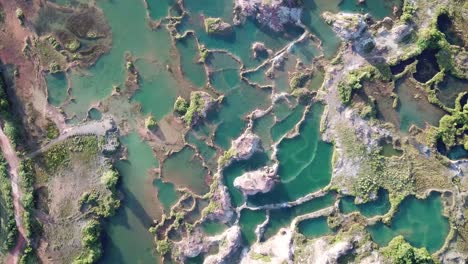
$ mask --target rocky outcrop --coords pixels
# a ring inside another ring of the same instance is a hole
[[[230,221],[234,215],[234,213],[231,206],[231,202],[229,194],[226,186],[219,184],[213,194],[211,203],[214,204],[207,214],[207,218],[211,220],[217,220],[225,223]]]
[[[293,233],[290,229],[286,228],[281,228],[277,234],[266,241],[261,243],[257,243],[252,246],[249,251],[244,252],[240,263],[244,264],[261,263],[292,263],[292,241]]]
[[[242,175],[234,180],[234,186],[240,190],[246,195],[253,195],[257,193],[265,193],[270,191],[275,185],[278,181],[277,173],[278,165],[276,164],[272,166],[266,166],[258,170],[254,171],[247,172]]]
[[[329,12],[325,12],[322,16],[328,24],[330,24],[337,35],[344,40],[348,42],[351,42],[358,52],[363,53],[370,53],[376,46],[374,38],[368,31],[368,25],[366,21],[371,21],[371,16],[352,13],[341,13],[333,14]]]
[[[186,258],[192,258],[198,256],[200,253],[207,252],[209,248],[213,242],[206,239],[200,229],[197,228],[187,237],[178,242],[174,243],[175,250],[178,254],[177,258],[185,259]]]
[[[302,8],[296,3],[300,1],[288,0],[273,0],[269,1],[257,0],[235,0],[234,17],[234,24],[240,24],[248,17],[253,17],[260,23],[268,27],[277,32],[282,32],[286,24],[300,24]]]
[[[364,20],[364,16],[360,14],[348,13],[341,13],[333,14],[329,12],[326,12],[321,15],[329,25],[330,24],[337,35],[341,38],[348,41],[352,41],[360,38],[367,28],[367,24]]]
[[[205,260],[203,264],[217,264],[226,263],[227,260],[232,260],[232,256],[242,247],[242,242],[241,231],[240,227],[236,225],[229,228],[223,233],[223,237],[221,241],[219,246],[219,250],[217,254],[208,256]]]
[[[250,130],[246,130],[240,137],[233,141],[232,142],[231,148],[235,154],[233,155],[233,159],[236,160],[246,160],[250,159],[255,152],[259,152],[262,148],[260,139],[257,135],[253,134]]]
[[[215,18],[207,17],[209,18],[205,18],[204,22],[205,30],[208,34],[219,35],[228,35],[232,33],[233,31],[232,26],[228,23],[219,18]]]
[[[255,42],[254,44],[253,42],[252,48],[251,46],[253,56],[254,58],[258,58],[260,56],[265,55],[269,55],[273,53],[273,51],[269,49],[267,49],[264,43],[260,42]]]

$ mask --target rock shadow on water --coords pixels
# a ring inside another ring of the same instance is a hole
[[[249,160],[243,161],[234,162],[223,170],[223,178],[228,190],[231,197],[231,201],[236,207],[241,205],[244,201],[243,195],[234,185],[234,180],[246,172],[251,171],[257,170],[264,166],[268,165],[270,158],[266,153],[262,152],[256,152]]]

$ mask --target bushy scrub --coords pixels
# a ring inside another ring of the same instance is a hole
[[[187,101],[183,98],[179,96],[176,100],[174,104],[174,111],[179,114],[183,115],[187,112],[188,108],[189,105],[188,105]]]
[[[343,104],[349,104],[351,101],[353,90],[362,89],[362,83],[364,80],[368,80],[373,77],[373,70],[366,67],[366,68],[349,72],[346,78],[338,84],[338,88],[339,96]]]
[[[404,240],[403,236],[398,236],[391,240],[387,247],[381,249],[382,254],[394,264],[431,264],[435,263],[428,251],[424,248],[416,248],[412,247],[409,243]]]

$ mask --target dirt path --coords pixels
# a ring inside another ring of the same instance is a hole
[[[64,129],[62,133],[55,139],[51,141],[47,144],[38,150],[30,154],[30,157],[34,157],[41,153],[46,151],[55,145],[71,137],[75,136],[92,135],[103,136],[107,133],[105,132],[115,129],[116,127],[115,123],[112,118],[108,117],[103,119],[100,121],[91,121],[80,125],[68,127],[69,128]]]
[[[0,129],[0,147],[4,157],[7,162],[9,166],[9,171],[12,187],[12,191],[16,224],[18,228],[19,233],[17,242],[15,247],[11,251],[9,255],[7,256],[6,261],[7,264],[14,264],[18,263],[20,254],[26,243],[25,236],[25,231],[23,226],[21,217],[23,213],[23,209],[22,205],[20,201],[21,197],[21,192],[20,188],[18,168],[20,163],[20,160],[16,154],[16,152],[9,140],[1,128]]]

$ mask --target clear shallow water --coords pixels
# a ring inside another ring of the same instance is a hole
[[[409,81],[409,79],[404,79],[406,80],[396,82],[396,91],[399,97],[400,102],[398,111],[400,122],[400,130],[403,132],[407,132],[411,125],[415,125],[421,128],[424,128],[426,122],[437,127],[440,118],[446,113],[438,107],[430,103],[427,99],[426,93],[420,89],[417,89],[414,84]]]
[[[440,198],[440,194],[432,193],[427,199],[419,200],[412,196],[404,200],[401,204],[398,211],[393,218],[390,227],[380,223],[368,228],[374,241],[383,246],[387,245],[392,238],[398,235],[403,235],[406,240],[415,247],[426,247],[428,251],[433,253],[442,246],[449,231],[449,226],[448,219],[442,215],[443,206]]]
[[[193,192],[201,195],[209,191],[209,187],[206,182],[206,178],[208,175],[208,171],[202,166],[202,162],[199,158],[195,156],[195,152],[192,148],[186,147],[180,151],[173,154],[167,158],[164,162],[162,170],[162,175],[164,179],[174,183],[178,186],[187,188],[193,191]],[[182,163],[185,166],[181,166]]]
[[[113,1],[99,1],[98,4],[102,9],[111,27],[113,43],[110,52],[99,59],[93,67],[83,73],[76,71],[71,71],[71,84],[72,88],[71,93],[76,102],[69,105],[65,108],[67,114],[71,115],[75,112],[79,118],[83,118],[86,112],[87,108],[91,103],[104,98],[111,93],[113,85],[122,86],[125,79],[125,64],[124,57],[126,52],[130,52],[133,56],[157,60],[160,66],[164,69],[166,64],[171,64],[171,50],[172,46],[169,34],[166,30],[162,30],[152,31],[147,24],[146,15],[146,9],[144,8],[143,1],[136,3],[130,1],[118,0]],[[162,81],[156,89],[171,91],[175,86],[171,85],[165,86]],[[156,90],[152,90],[153,95]]]
[[[153,185],[156,187],[157,191],[157,197],[159,201],[163,206],[164,209],[166,213],[170,212],[170,208],[175,204],[180,197],[180,195],[175,189],[175,185],[169,182],[165,182],[161,179],[157,179],[153,181]]]
[[[68,83],[67,81],[66,74],[64,73],[58,73],[54,74],[48,74],[47,73],[46,78],[48,93],[48,102],[53,105],[56,106],[60,106],[66,99],[68,95],[67,92]]]
[[[182,72],[187,80],[191,81],[195,86],[199,87],[203,87],[206,82],[205,70],[202,63],[198,63],[199,54],[198,49],[198,45],[195,36],[192,34],[188,34],[185,38],[177,40],[176,45],[180,55],[180,63]]]
[[[121,206],[115,215],[107,220],[105,226],[104,254],[101,263],[153,263],[157,261],[153,253],[153,237],[148,231],[153,219],[156,219],[158,212],[153,211],[158,207],[152,196],[154,190],[151,179],[149,176],[149,170],[158,167],[159,163],[154,157],[151,148],[139,138],[137,134],[133,133],[125,137],[120,141],[128,148],[128,161],[118,161],[115,165],[121,176],[121,181],[120,188],[125,196]]]

